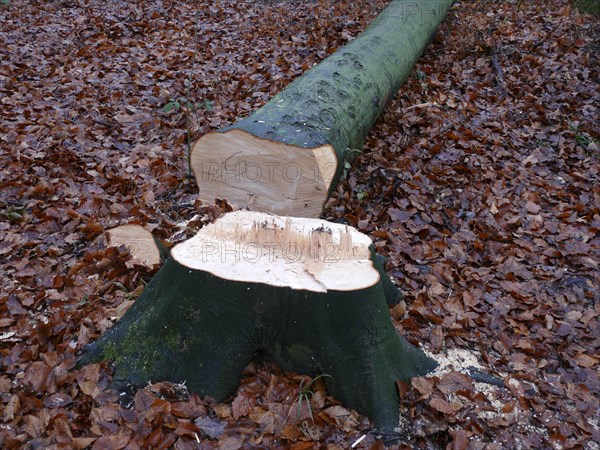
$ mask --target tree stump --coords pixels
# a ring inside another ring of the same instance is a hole
[[[158,380],[185,382],[190,390],[223,401],[235,392],[244,368],[257,351],[261,351],[284,369],[310,375],[325,374],[328,391],[346,405],[368,416],[381,429],[391,429],[398,425],[399,410],[396,380],[408,381],[411,377],[424,374],[436,366],[433,361],[398,335],[391,322],[387,306],[385,282],[390,280],[375,259],[371,240],[353,228],[316,219],[284,218],[264,213],[238,211],[227,214],[199,231],[195,237],[174,247],[169,258],[121,320],[96,342],[86,348],[81,365],[106,358],[115,365],[115,378],[139,385]]]

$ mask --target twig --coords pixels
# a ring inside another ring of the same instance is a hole
[[[435,106],[439,106],[440,105],[436,102],[427,102],[419,104],[418,104],[407,107],[402,110],[405,112],[414,109],[419,108],[423,108]]]
[[[197,42],[194,49],[193,61],[192,60],[188,81],[186,84],[184,80],[184,82],[186,101],[188,104],[184,110],[186,133],[187,166],[187,178],[192,178],[191,155],[192,146],[191,143],[191,124],[190,112],[188,106],[190,102],[190,88],[195,72],[197,57]]]
[[[351,446],[351,448],[355,448],[360,442],[366,438],[366,435],[363,435],[355,441]]]
[[[492,53],[492,62],[497,74],[497,81],[502,94],[505,94],[506,92],[503,75],[502,69],[499,62],[497,52],[494,50]]]

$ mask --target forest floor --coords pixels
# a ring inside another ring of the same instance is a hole
[[[154,272],[139,266],[128,268],[125,249],[101,247],[99,239],[105,230],[124,223],[139,222],[161,239],[179,242],[230,207],[224,202],[199,204],[195,182],[186,176],[187,143],[250,113],[306,70],[357,35],[385,5],[384,1],[321,0],[301,1],[62,0],[46,1],[4,0],[0,9],[0,448],[225,448],[348,448],[362,437],[356,448],[599,448],[600,278],[600,125],[599,64],[600,20],[574,9],[567,0],[457,1],[407,82],[381,118],[325,211],[328,218],[343,218],[371,237],[389,263],[387,268],[406,300],[390,311],[396,327],[406,338],[447,364],[435,373],[401,387],[401,421],[397,433],[382,435],[363,417],[343,407],[315,382],[310,407],[298,408],[300,392],[310,379],[257,361],[248,365],[239,391],[223,405],[157,379],[133,393],[130,406],[108,387],[112,374],[106,363],[74,369],[81,348],[101,335],[139,294]],[[500,381],[492,385],[465,375],[472,366]]]

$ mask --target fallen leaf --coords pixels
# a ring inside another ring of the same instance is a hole
[[[211,438],[215,439],[222,435],[225,429],[227,422],[220,420],[216,418],[212,418],[208,416],[205,416],[195,419],[194,424],[207,435]]]
[[[433,397],[430,402],[429,405],[436,410],[444,414],[449,415],[453,414],[457,411],[460,410],[462,405],[452,405],[444,400],[438,397]]]
[[[426,397],[432,394],[433,387],[432,383],[428,380],[422,377],[416,377],[411,380],[412,386],[421,394]]]

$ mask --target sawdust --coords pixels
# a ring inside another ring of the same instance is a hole
[[[474,382],[473,386],[475,391],[484,395],[487,401],[484,408],[476,408],[474,412],[481,421],[494,421],[503,420],[509,423],[514,423],[528,431],[537,433],[548,442],[550,438],[547,428],[533,425],[528,421],[529,415],[522,409],[518,403],[509,411],[505,413],[506,399],[506,390],[510,387],[516,391],[522,391],[530,389],[539,390],[534,383],[526,383],[510,377],[505,373],[497,372],[508,386],[504,388],[481,382]],[[433,354],[423,348],[424,352],[438,363],[436,370],[427,375],[427,378],[436,377],[440,379],[453,370],[460,372],[468,376],[470,371],[477,370],[485,373],[490,372],[481,364],[481,356],[479,352],[461,348],[448,349],[439,354]],[[451,394],[448,399],[451,402],[463,402],[465,400]],[[517,448],[528,448],[528,442],[517,443]],[[406,428],[406,419],[401,418],[399,428]],[[552,441],[553,448],[560,449],[563,447],[559,443]],[[593,424],[589,419],[587,422],[596,427],[597,423]],[[587,447],[594,450],[598,447]]]

